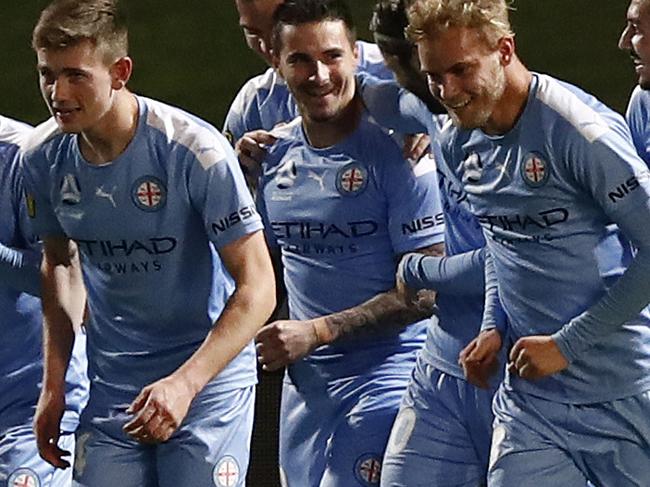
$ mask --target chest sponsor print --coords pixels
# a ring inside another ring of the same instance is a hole
[[[158,178],[151,176],[145,176],[136,180],[132,187],[132,199],[135,205],[141,210],[150,212],[157,211],[166,205],[167,191],[163,183]]]

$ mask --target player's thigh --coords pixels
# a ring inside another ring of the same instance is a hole
[[[319,391],[298,391],[290,380],[284,379],[280,411],[279,450],[280,474],[283,487],[317,486],[324,473],[326,462],[326,450],[328,441],[335,427],[335,408],[326,393]]]
[[[632,487],[648,484],[650,475],[650,391],[608,403],[594,404],[576,407],[572,419],[575,425],[575,432],[572,436],[576,450],[580,451],[579,460],[588,476],[595,485],[626,487]]]
[[[35,437],[30,424],[24,426],[8,429],[0,439],[0,485],[5,485],[1,482],[6,479],[6,485],[10,486],[19,485],[49,487],[69,486],[72,479],[72,467],[64,470],[55,468],[46,462],[39,456]],[[74,435],[70,433],[61,436],[58,444],[60,448],[71,453],[67,458],[72,464],[74,456]]]
[[[477,486],[485,484],[491,433],[491,396],[490,392],[476,391],[463,380],[450,376],[427,365],[419,365],[405,395],[392,431],[383,463],[381,484],[388,487],[447,486]]]
[[[254,386],[229,391],[199,396],[182,425],[168,441],[159,445],[157,451],[158,487],[177,487],[181,485],[197,486],[238,487],[244,486],[249,459],[253,420],[255,391]]]
[[[155,446],[144,445],[124,437],[115,437],[94,426],[86,424],[77,429],[73,483],[75,487],[148,487],[157,487],[155,452]]]
[[[567,405],[556,404],[512,391],[505,391],[502,386],[497,393],[494,402],[494,412],[495,416],[488,474],[488,487],[534,487],[559,485],[569,487],[581,487],[586,485],[587,480],[572,458],[567,441],[567,432],[556,425],[563,423],[567,415]]]

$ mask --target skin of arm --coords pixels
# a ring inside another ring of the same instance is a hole
[[[70,467],[69,462],[63,458],[71,453],[59,449],[57,443],[59,436],[60,424],[65,408],[65,377],[74,341],[75,332],[81,325],[84,313],[86,296],[84,288],[78,251],[76,244],[67,238],[45,238],[44,245],[44,255],[41,268],[42,280],[42,300],[44,323],[44,361],[43,384],[34,419],[34,428],[40,455],[49,463],[60,468]]]
[[[219,318],[197,351],[173,373],[145,387],[131,404],[128,410],[135,417],[124,426],[124,431],[142,443],[155,443],[167,441],[180,425],[187,414],[192,401],[211,379],[224,369],[229,362],[241,351],[271,314],[275,305],[275,287],[273,270],[262,232],[258,231],[226,245],[219,250],[221,258],[236,284],[236,290],[229,299]]]
[[[427,290],[420,291],[414,295],[396,287],[380,294],[354,307],[335,313],[304,321],[292,320],[276,321],[265,326],[256,336],[258,359],[262,364],[264,370],[272,371],[294,362],[307,355],[317,347],[331,343],[341,337],[353,335],[361,332],[366,333],[391,327],[403,327],[414,322],[431,316],[435,300],[435,292]],[[444,244],[436,244],[429,247],[417,250],[417,252],[432,255],[444,255]]]

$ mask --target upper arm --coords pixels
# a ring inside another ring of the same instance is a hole
[[[262,231],[255,232],[241,237],[236,240],[225,245],[219,249],[220,256],[226,268],[235,281],[237,287],[247,284],[253,285],[257,288],[265,284],[272,287],[274,286],[273,269]]]

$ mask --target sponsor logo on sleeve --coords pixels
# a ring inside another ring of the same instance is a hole
[[[231,228],[237,224],[245,221],[257,215],[257,209],[252,205],[242,208],[212,223],[212,229],[215,234],[220,234]]]
[[[371,487],[379,485],[381,470],[381,456],[371,453],[360,456],[355,463],[355,476],[362,485]]]

